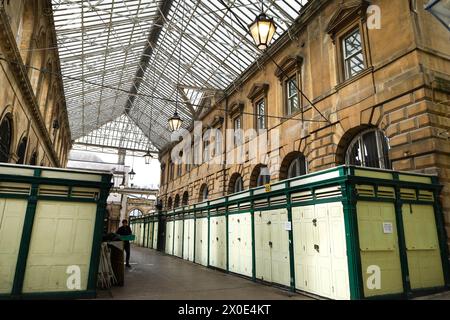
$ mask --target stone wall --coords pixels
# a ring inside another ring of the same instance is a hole
[[[51,0],[16,0],[12,1],[2,1],[0,5],[0,122],[6,117],[11,118],[13,130],[9,162],[18,162],[18,146],[24,137],[27,142],[26,154],[24,163],[29,164],[34,161],[36,165],[61,167],[65,167],[71,144],[70,132],[64,99],[62,80],[59,75],[60,71],[55,32],[51,10]]]

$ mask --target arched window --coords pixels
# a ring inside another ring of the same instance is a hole
[[[270,175],[269,168],[265,166],[260,168],[260,171],[257,182],[257,186],[262,186],[267,184],[270,183]]]
[[[37,165],[37,158],[38,156],[37,151],[34,151],[30,159],[30,165]],[[43,162],[42,161],[41,166],[43,166]]]
[[[203,184],[200,189],[199,200],[199,202],[208,200],[209,194],[208,186],[205,184]]]
[[[26,151],[27,145],[27,137],[24,137],[22,138],[17,150],[17,155],[19,159],[18,159],[17,163],[20,164],[25,164]]]
[[[288,170],[288,174],[287,179],[292,178],[304,175],[307,173],[307,166],[305,158],[303,155],[300,155],[294,159],[290,164]]]
[[[133,209],[131,212],[130,210],[129,217],[138,217],[143,215],[143,212],[141,210],[137,209]]]
[[[10,157],[11,146],[12,138],[12,123],[9,117],[7,116],[1,121],[0,126],[0,162],[8,162]]]
[[[174,208],[178,208],[180,205],[180,197],[177,193],[176,197],[175,195]]]
[[[385,169],[391,169],[391,164],[388,155],[389,148],[388,141],[383,132],[377,129],[369,129],[359,134],[352,140],[347,149],[345,161],[347,165],[351,165]]]
[[[170,209],[172,209],[173,201],[171,197],[169,197],[167,203],[167,207],[168,211]]]
[[[186,191],[183,193],[182,204],[184,206],[188,205],[189,198],[189,194],[188,191]]]
[[[240,175],[236,180],[234,184],[234,193],[236,193],[240,192],[244,190],[243,181],[242,177]]]
[[[228,194],[231,194],[243,191],[244,190],[243,179],[241,175],[242,174],[235,172],[237,173],[232,174],[229,181],[228,192]]]
[[[288,179],[304,175],[307,173],[307,162],[305,156],[300,151],[294,151],[287,154],[284,158],[281,164],[280,168],[279,179],[282,180]]]
[[[253,170],[252,175],[251,173],[250,186],[252,188],[262,186],[267,184],[270,183],[270,177],[271,179],[269,168],[265,165],[257,165]]]

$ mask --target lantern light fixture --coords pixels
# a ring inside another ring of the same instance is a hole
[[[148,152],[144,155],[145,163],[145,164],[149,165],[151,161],[152,158],[153,160],[153,155],[149,152],[151,151],[146,151]]]
[[[262,13],[258,15],[254,21],[248,26],[249,30],[258,49],[262,50],[266,50],[271,42],[275,33],[276,29],[276,25],[273,19],[268,17],[263,11]]]
[[[176,110],[174,114],[168,121],[169,125],[169,127],[170,131],[174,132],[178,131],[181,127],[183,121],[178,114]]]
[[[134,171],[133,167],[129,173],[129,176],[130,180],[133,180],[136,174]]]

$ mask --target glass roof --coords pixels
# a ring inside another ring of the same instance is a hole
[[[261,1],[248,0],[52,0],[62,75],[72,135],[76,143],[91,144],[100,147],[119,147],[116,141],[121,141],[120,147],[129,150],[162,149],[171,141],[167,122],[178,104],[178,112],[184,121],[183,127],[188,128],[201,111],[199,105],[203,98],[224,90],[231,85],[261,54],[255,46],[246,28],[261,11]],[[277,25],[276,41],[291,25],[309,0],[264,0],[263,7],[266,14],[274,19]],[[134,142],[128,131],[130,123],[137,126],[149,140]],[[110,137],[117,134],[123,135],[123,139]],[[116,125],[127,121],[127,126]],[[104,125],[114,120],[114,125]]]

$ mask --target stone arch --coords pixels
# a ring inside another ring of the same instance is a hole
[[[182,200],[182,205],[185,206],[189,204],[189,193],[190,192],[186,191],[183,193]]]
[[[348,146],[355,136],[364,131],[371,128],[377,128],[374,126],[364,124],[350,129],[345,132],[340,139],[336,152],[336,156],[335,160],[337,165],[341,165],[345,164],[345,157],[347,149]]]
[[[267,174],[269,172],[263,172],[264,169],[264,171],[268,171],[269,169],[267,165],[263,164],[259,164],[254,167],[254,168],[251,174],[250,179],[250,188],[254,188],[263,185],[261,182],[266,182],[266,183],[270,181],[270,174],[271,173]],[[269,178],[263,178],[264,181],[260,181],[262,180],[259,178],[263,176],[267,177]]]
[[[345,164],[359,166],[387,169],[391,169],[391,162],[389,158],[389,144],[388,139],[384,131],[377,127],[373,126],[362,126],[356,131],[352,131],[353,135],[343,135],[346,139],[342,142],[339,143],[339,158],[340,164]]]
[[[28,142],[28,137],[26,136],[26,132],[24,132],[19,140],[16,153],[17,157],[18,157],[17,164],[25,164],[26,162],[26,154]]]
[[[139,208],[134,207],[136,208],[131,208],[128,213],[128,217],[139,217],[144,215],[144,211],[143,213]]]
[[[6,111],[0,119],[0,162],[9,162],[11,158],[12,150],[14,143],[14,126],[12,113]]]
[[[228,194],[232,194],[236,192],[237,192],[235,186],[236,188],[236,184],[240,182],[239,181],[242,183],[241,188],[242,186],[241,191],[244,190],[244,181],[242,175],[238,172],[236,172],[232,174],[229,180],[228,189]]]
[[[174,202],[174,208],[178,208],[180,205],[180,198],[179,194],[176,194]]]
[[[305,165],[305,170],[304,174],[302,171],[301,175],[306,174],[307,162],[305,155],[301,152],[297,151],[293,151],[293,152],[288,153],[283,159],[281,163],[279,176],[279,180],[284,180],[290,178],[289,175],[289,169],[291,164],[298,159],[304,163]]]
[[[165,209],[169,210],[172,209],[173,203],[172,197],[169,197],[167,201],[167,208]]]
[[[205,182],[204,184],[202,184],[199,190],[199,193],[198,202],[202,202],[208,200],[209,196],[209,191],[208,186]]]
[[[38,150],[36,149],[31,153],[30,160],[30,165],[34,165],[33,166],[37,165],[38,161]],[[41,163],[41,166],[43,166],[43,163]]]

